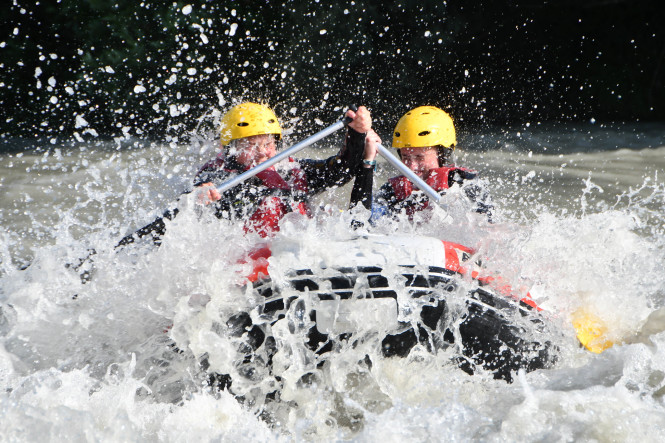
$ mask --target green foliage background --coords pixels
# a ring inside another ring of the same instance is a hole
[[[283,118],[302,117],[298,130],[309,131],[317,121],[334,122],[349,103],[364,104],[372,108],[379,129],[390,131],[398,117],[411,107],[430,103],[447,109],[467,126],[558,120],[665,120],[665,9],[659,0],[613,1],[501,1],[485,2],[405,0],[394,2],[330,1],[204,1],[196,2],[65,0],[32,1],[14,0],[0,11],[0,137],[107,136],[123,134],[165,138],[182,134],[209,120],[203,117],[212,110],[224,111],[235,101],[250,100],[268,102]]]

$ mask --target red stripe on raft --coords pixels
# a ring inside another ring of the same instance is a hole
[[[524,297],[520,298],[509,284],[505,283],[501,277],[487,276],[482,275],[477,271],[473,271],[469,273],[468,269],[461,265],[458,251],[472,255],[475,253],[475,250],[466,246],[450,242],[442,241],[445,251],[446,262],[445,265],[446,269],[464,275],[470,275],[471,278],[485,285],[489,286],[503,296],[517,300],[539,311],[543,310],[533,300],[529,292]]]
[[[444,241],[442,242],[444,246],[446,262],[445,265],[446,269],[456,272],[462,273],[460,270],[462,269],[459,258],[458,250],[471,255],[476,252],[470,248],[460,244]]]

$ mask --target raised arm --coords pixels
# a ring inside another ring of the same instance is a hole
[[[344,185],[356,175],[361,167],[365,144],[366,133],[371,130],[371,116],[366,107],[360,106],[356,112],[350,110],[345,114],[353,120],[348,125],[344,143],[339,153],[325,160],[298,160],[307,178],[310,193],[314,194],[320,192],[329,187]]]
[[[351,194],[350,203],[350,208],[355,207],[358,203],[362,204],[365,208],[371,210],[372,205],[373,178],[376,162],[377,146],[381,144],[381,139],[374,131],[370,129],[366,136],[361,166],[358,170]]]

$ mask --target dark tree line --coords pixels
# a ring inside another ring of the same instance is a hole
[[[345,104],[360,103],[371,106],[380,128],[389,129],[403,112],[414,105],[431,104],[446,108],[468,125],[481,125],[560,120],[665,120],[665,9],[659,0],[498,1],[486,2],[404,0],[395,2],[329,1],[184,1],[13,0],[11,6],[0,9],[0,136],[109,136],[123,134],[157,137],[177,136],[214,121],[211,110],[224,111],[235,100],[248,99],[270,103],[285,120],[297,116],[303,119],[297,130],[307,131],[316,127],[315,119],[328,123],[339,117]]]

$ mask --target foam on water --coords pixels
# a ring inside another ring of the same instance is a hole
[[[282,352],[276,355],[272,371],[261,367],[244,379],[234,378],[234,388],[245,400],[209,388],[199,360],[205,355],[213,371],[235,374],[250,367],[237,364],[243,343],[221,330],[229,316],[253,307],[256,295],[241,283],[252,267],[242,259],[261,241],[233,224],[203,216],[184,198],[178,203],[183,211],[169,224],[161,248],[139,243],[115,252],[114,246],[123,235],[149,221],[186,189],[194,167],[211,155],[199,146],[151,145],[130,148],[78,149],[2,155],[2,225],[7,229],[0,238],[0,337],[0,411],[5,439],[32,440],[206,440],[355,439],[371,441],[424,440],[444,434],[448,440],[657,440],[665,427],[665,321],[658,314],[665,303],[663,222],[665,195],[662,176],[665,148],[549,156],[494,152],[467,154],[462,160],[483,170],[493,186],[497,223],[489,225],[463,211],[453,192],[445,210],[435,211],[426,229],[405,223],[379,225],[373,233],[420,233],[477,247],[479,255],[514,286],[528,288],[559,330],[542,332],[561,346],[556,367],[521,375],[510,385],[487,374],[466,375],[453,363],[454,347],[435,354],[418,347],[406,358],[383,358],[375,349],[371,338],[335,353],[323,369],[315,368],[312,352],[303,345],[308,322],[291,309],[286,322],[272,331]],[[270,260],[286,272],[297,263],[332,260],[349,252],[342,242],[358,234],[348,230],[350,219],[367,215],[343,212],[348,190],[326,193],[313,220],[289,216],[275,242],[282,261]],[[578,307],[589,308],[609,324],[611,337],[618,345],[597,356],[578,347],[568,318]],[[88,254],[93,247],[92,279],[84,285],[74,268],[65,266]],[[267,395],[281,385],[278,399]],[[639,158],[627,173],[623,166]],[[381,166],[380,179],[391,173]],[[611,155],[617,161],[602,164]],[[381,258],[389,264],[392,253]]]

